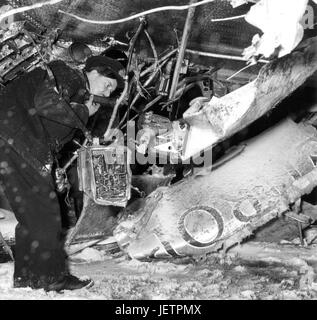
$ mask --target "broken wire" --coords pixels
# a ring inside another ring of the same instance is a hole
[[[0,21],[3,19],[18,13],[20,13],[34,9],[39,8],[46,5],[51,5],[56,4],[63,1],[64,0],[49,0],[51,1],[42,2],[38,3],[28,6],[17,8],[10,10],[0,15]]]
[[[225,18],[213,19],[211,19],[211,22],[220,22],[229,21],[245,18],[246,16],[246,14],[238,16],[237,16]]]

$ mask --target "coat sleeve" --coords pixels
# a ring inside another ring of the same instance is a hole
[[[88,121],[89,115],[88,108],[84,104],[72,103],[68,105],[68,103],[62,96],[58,94],[55,88],[50,84],[48,80],[45,80],[40,86],[37,91],[34,97],[34,112],[40,117],[45,119],[70,128],[77,128],[81,129],[79,123],[79,118],[82,123],[85,126]],[[69,109],[69,105],[73,109],[74,113]],[[74,114],[76,112],[77,116]]]

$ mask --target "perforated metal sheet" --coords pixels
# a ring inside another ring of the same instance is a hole
[[[29,14],[48,28],[59,28],[63,30],[63,37],[68,38],[93,42],[105,35],[109,35],[117,37],[120,41],[126,41],[125,35],[128,30],[135,30],[138,24],[137,20],[110,26],[94,25],[81,22],[57,12],[60,9],[82,16],[89,19],[104,20],[111,20],[125,17],[156,7],[170,5],[181,5],[188,4],[188,1],[182,0],[98,0],[91,1],[82,0],[66,0],[59,4],[52,6],[47,6],[33,11]],[[255,29],[246,23],[243,19],[232,22],[223,22],[211,23],[210,18],[220,18],[244,14],[248,11],[249,6],[246,5],[233,9],[228,1],[224,0],[218,0],[212,3],[196,8],[194,27],[190,39],[189,47],[205,49],[221,44],[226,46],[243,48],[249,44]],[[156,13],[147,17],[149,24],[149,31],[152,35],[158,47],[166,47],[167,44],[176,44],[176,38],[173,29],[176,28],[181,36],[187,12],[185,11],[169,11]],[[39,1],[31,0],[14,0],[21,4],[28,5]]]
[[[53,6],[46,6],[36,10],[28,11],[27,14],[47,28],[60,28],[63,32],[63,37],[69,40],[83,40],[88,42],[97,44],[99,39],[106,35],[109,36],[115,36],[118,40],[126,41],[125,35],[127,31],[136,29],[138,22],[139,21],[135,20],[121,24],[106,26],[83,23],[70,17],[57,12],[59,9],[79,15],[89,19],[102,20],[111,20],[126,17],[139,12],[161,6],[172,5],[181,5],[188,4],[190,0],[66,0]],[[221,18],[239,15],[246,13],[251,5],[244,5],[233,9],[228,0],[216,0],[215,2],[198,7],[196,10],[194,27],[190,38],[188,47],[207,51],[211,50],[215,52],[229,53],[235,47],[235,53],[249,45],[253,36],[258,30],[245,22],[244,19],[224,22],[211,23],[210,18]],[[147,17],[149,24],[149,31],[153,37],[155,42],[159,49],[166,49],[167,44],[176,44],[176,39],[173,29],[176,28],[181,36],[186,16],[186,11],[167,11],[153,14]],[[27,5],[42,1],[43,0],[6,0],[21,5]],[[315,22],[317,9],[313,3],[309,3],[315,8]]]

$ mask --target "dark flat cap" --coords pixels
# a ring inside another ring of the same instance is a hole
[[[123,88],[124,86],[124,80],[122,76],[121,77],[120,72],[124,71],[124,67],[116,60],[103,56],[91,56],[93,57],[89,57],[86,61],[85,69],[86,71],[90,71],[97,67],[101,70],[101,74],[111,78],[115,78],[116,79],[118,84],[118,88]]]

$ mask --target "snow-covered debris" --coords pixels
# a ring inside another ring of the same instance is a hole
[[[102,261],[106,259],[106,256],[100,251],[93,248],[87,248],[77,254],[72,256],[71,260],[74,261],[78,261],[93,262]]]

